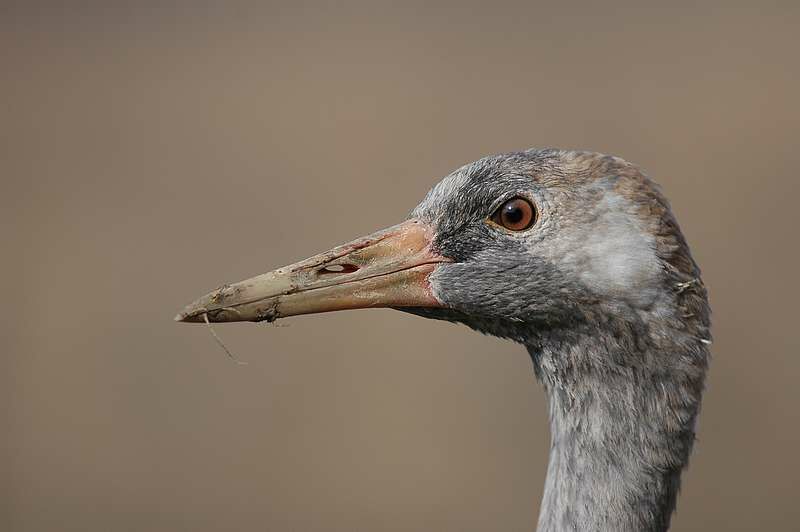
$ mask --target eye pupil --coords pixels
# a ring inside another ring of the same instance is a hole
[[[514,204],[512,205],[507,205],[504,209],[504,217],[509,223],[513,224],[517,224],[523,219],[524,215],[523,210]]]
[[[517,197],[507,201],[499,208],[491,218],[494,223],[512,231],[522,231],[532,226],[536,218],[536,212],[534,206],[526,199]]]

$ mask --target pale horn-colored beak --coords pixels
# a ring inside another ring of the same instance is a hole
[[[412,219],[400,224],[353,241],[302,261],[231,285],[224,285],[189,305],[175,317],[175,321],[196,322],[272,321],[289,316],[349,309],[391,307],[442,307],[431,291],[427,276],[441,263],[450,261],[431,250],[432,230],[428,225],[418,220]]]

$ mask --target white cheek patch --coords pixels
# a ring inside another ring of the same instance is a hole
[[[607,222],[594,238],[589,238],[585,248],[588,268],[581,272],[582,280],[596,290],[617,295],[631,294],[635,290],[646,289],[659,271],[657,258],[654,251],[653,237],[644,233],[641,229],[629,223],[620,215],[607,217]]]
[[[592,223],[559,246],[551,258],[558,264],[573,271],[584,284],[596,293],[613,298],[625,300],[636,306],[648,306],[657,296],[657,281],[661,268],[655,252],[655,237],[643,225],[626,200],[613,192],[606,190],[603,199],[597,204]]]

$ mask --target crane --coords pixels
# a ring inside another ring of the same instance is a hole
[[[663,531],[669,527],[683,471],[692,449],[710,353],[710,308],[700,272],[669,205],[658,186],[636,166],[620,158],[591,152],[554,149],[532,149],[487,157],[457,169],[434,186],[406,221],[291,265],[236,283],[222,286],[187,306],[175,319],[184,322],[272,321],[292,315],[376,307],[392,308],[430,318],[464,324],[477,331],[523,344],[532,358],[534,371],[548,395],[551,447],[538,526],[539,531]]]

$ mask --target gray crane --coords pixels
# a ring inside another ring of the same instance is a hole
[[[676,220],[659,188],[635,166],[619,158],[590,152],[538,149],[487,157],[456,170],[437,184],[404,222],[297,263],[216,290],[186,307],[175,319],[186,322],[270,321],[292,315],[371,307],[389,307],[430,318],[461,323],[483,333],[509,339],[525,346],[548,397],[551,437],[550,458],[538,526],[539,531],[662,531],[668,529],[682,474],[691,452],[709,357],[710,313],[705,286]]]

